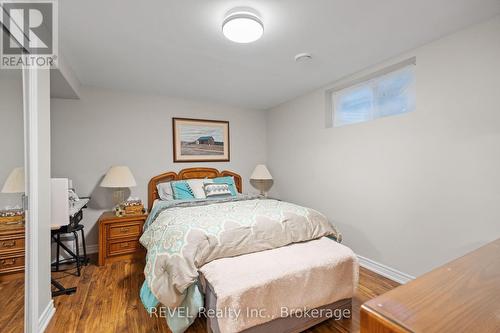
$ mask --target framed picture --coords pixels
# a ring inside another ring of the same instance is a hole
[[[207,120],[182,118],[173,118],[173,146],[174,162],[209,162],[230,161],[229,125],[228,121]]]

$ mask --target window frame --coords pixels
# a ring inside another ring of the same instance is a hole
[[[355,89],[378,79],[396,72],[411,66],[416,66],[416,57],[410,58],[395,64],[373,72],[367,75],[356,77],[356,75],[351,76],[351,79],[343,79],[339,81],[330,88],[325,91],[325,103],[326,107],[325,118],[326,128],[335,128],[367,122],[377,119],[387,117],[387,116],[372,117],[370,120],[343,124],[344,125],[335,126],[335,112],[336,114],[334,99],[336,94],[341,91],[349,89]],[[404,114],[405,112],[398,114]]]

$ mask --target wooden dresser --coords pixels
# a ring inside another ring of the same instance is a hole
[[[145,250],[139,242],[139,239],[142,233],[143,226],[147,216],[146,214],[142,215],[121,217],[117,217],[114,212],[106,212],[101,215],[98,222],[99,226],[99,255],[98,264],[101,266],[110,262],[133,258],[140,258],[145,256]]]
[[[22,277],[24,273],[25,255],[25,229],[24,225],[10,225],[0,224],[0,282]]]
[[[408,283],[363,304],[361,310],[361,333],[374,332],[380,333],[403,332],[449,333],[462,332],[472,332],[476,333],[489,332],[500,332],[500,238],[466,255],[428,273]]]

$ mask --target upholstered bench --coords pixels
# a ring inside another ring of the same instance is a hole
[[[262,332],[300,332],[324,320],[332,318],[339,319],[350,316],[351,303],[358,281],[358,263],[355,254],[348,248],[328,238],[322,238],[317,240],[294,244],[280,248],[229,258],[218,259],[205,265],[200,269],[202,286],[205,292],[205,313],[207,317],[207,327],[209,332],[224,333],[243,332],[247,333]]]

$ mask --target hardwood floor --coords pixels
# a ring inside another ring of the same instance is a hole
[[[129,260],[109,264],[101,268],[92,263],[83,269],[81,277],[77,277],[66,272],[56,273],[52,275],[67,287],[78,286],[77,294],[69,296],[60,296],[54,299],[54,304],[57,310],[46,331],[48,333],[58,333],[87,332],[91,333],[112,332],[170,332],[163,318],[151,318],[144,309],[138,296],[140,287],[144,279],[143,271],[144,263],[139,260]],[[357,293],[353,300],[353,318],[338,321],[329,320],[311,328],[307,332],[323,333],[330,332],[359,332],[359,310],[362,303],[396,287],[399,284],[360,267],[360,279]],[[22,311],[20,316],[18,309],[22,302],[22,295],[15,292],[14,288],[19,288],[19,283],[14,281],[0,286],[2,292],[0,300],[0,308],[5,309],[5,306],[15,311],[11,313],[11,317],[4,311],[0,312],[0,332],[22,332]],[[187,333],[206,333],[205,320],[197,319],[193,325],[188,329]]]
[[[14,280],[0,283],[0,332],[5,333],[24,333],[24,278]]]

